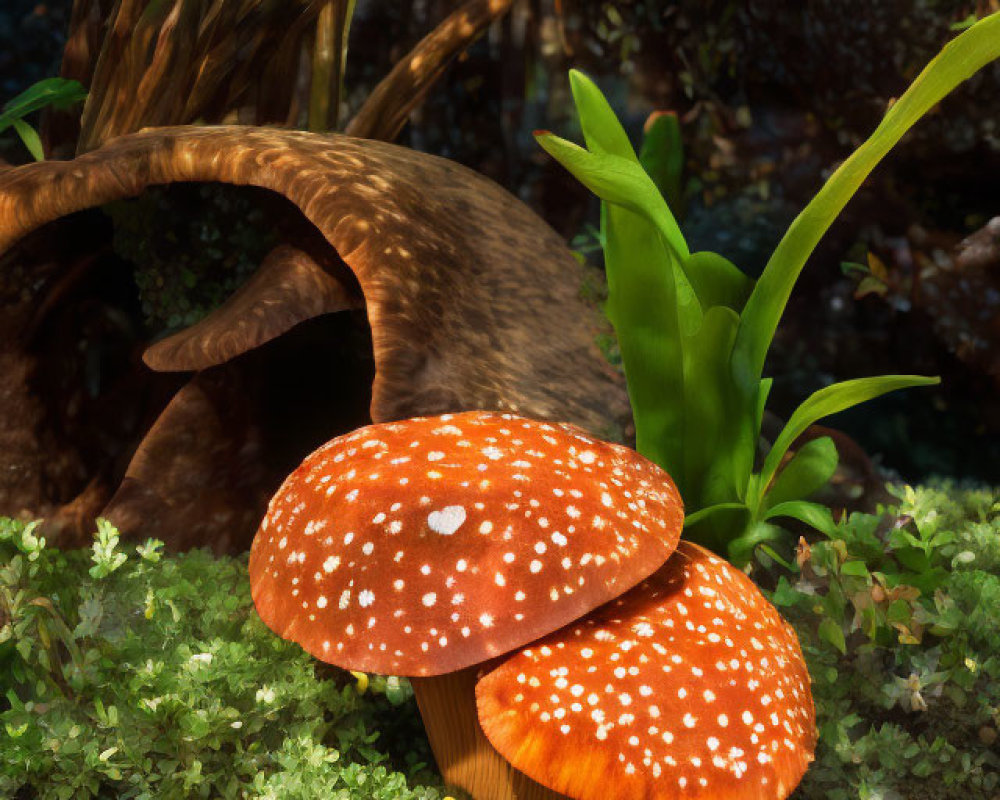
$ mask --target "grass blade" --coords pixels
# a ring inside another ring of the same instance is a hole
[[[790,418],[765,459],[760,478],[759,488],[761,492],[768,486],[789,446],[811,425],[820,419],[898,389],[939,384],[940,378],[909,375],[881,376],[851,380],[831,385],[815,392],[798,407]]]
[[[20,119],[13,120],[13,126],[25,146],[36,161],[40,162],[45,160],[44,149],[38,133],[32,126]]]
[[[984,66],[1000,56],[1000,11],[983,19],[951,41],[927,66],[903,95],[889,110],[871,137],[841,165],[792,224],[775,250],[746,305],[734,353],[734,368],[742,381],[752,383],[761,375],[766,354],[794,284],[806,261],[823,235],[872,170],[907,131],[915,123],[953,89]]]

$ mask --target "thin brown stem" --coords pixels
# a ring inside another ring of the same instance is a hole
[[[335,19],[337,2],[330,0],[323,6],[317,19],[312,61],[308,129],[315,132],[325,132],[329,128],[331,84],[333,79],[335,52]]]
[[[481,729],[476,710],[475,691],[477,668],[472,667],[456,672],[434,677],[410,679],[438,767],[448,784],[462,788],[477,800],[566,800],[565,796],[540,785],[516,769],[493,748]]]

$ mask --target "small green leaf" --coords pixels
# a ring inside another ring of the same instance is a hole
[[[765,520],[783,517],[789,517],[805,523],[828,536],[833,536],[837,528],[829,508],[818,504],[805,501],[786,501],[768,509],[764,516]]]
[[[890,604],[886,612],[886,619],[891,624],[909,625],[912,617],[912,609],[908,602],[902,599],[897,599]]]
[[[830,437],[820,437],[804,444],[778,473],[765,494],[764,507],[766,509],[788,501],[804,499],[825,485],[833,475],[838,462],[838,455],[836,447]]]
[[[793,606],[805,595],[792,587],[785,576],[783,575],[779,577],[778,583],[775,589],[770,595],[771,602],[777,606],[782,606],[786,607]]]
[[[820,639],[827,642],[833,646],[842,654],[846,654],[846,639],[841,625],[832,619],[828,618],[824,618],[819,625],[818,632]]]
[[[12,125],[20,138],[35,160],[40,162],[45,160],[44,149],[39,135],[32,126],[20,119],[13,121]]]
[[[775,525],[764,522],[758,522],[750,526],[742,535],[731,538],[728,544],[728,553],[729,559],[735,566],[742,566],[750,562],[756,547],[763,544],[773,544],[785,542],[790,538],[789,532]]]
[[[683,186],[684,150],[679,121],[676,112],[654,112],[648,119],[644,127],[644,136],[639,158],[640,162],[675,213],[683,216]]]
[[[843,563],[840,568],[841,575],[851,576],[855,577],[868,578],[870,574],[866,564],[862,561],[858,560],[850,560]]]
[[[87,92],[79,82],[56,77],[39,81],[20,94],[5,103],[0,114],[0,132],[12,125],[15,120],[21,119],[33,112],[50,106],[59,110],[64,110],[86,99]]]

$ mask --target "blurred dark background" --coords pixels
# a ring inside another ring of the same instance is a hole
[[[638,144],[643,123],[653,110],[674,110],[681,119],[686,161],[684,229],[693,249],[718,250],[751,274],[758,274],[785,228],[830,173],[876,126],[890,101],[901,93],[926,62],[972,18],[999,8],[997,0],[813,0],[805,2],[523,0],[457,61],[410,119],[399,143],[457,160],[500,182],[534,208],[599,267],[590,226],[597,223],[597,202],[537,148],[530,133],[542,127],[579,139],[565,74],[574,66],[596,78]],[[771,408],[785,416],[809,393],[835,380],[887,372],[940,374],[942,386],[892,395],[832,420],[889,468],[911,482],[935,474],[1000,483],[1000,246],[983,227],[1000,212],[1000,66],[992,65],[953,94],[896,148],[830,231],[802,275],[773,348],[767,372],[775,377]],[[360,0],[350,37],[346,104],[355,109],[392,64],[457,4],[432,0],[407,4]],[[71,1],[5,0],[0,8],[0,103],[58,70]],[[957,258],[959,241],[976,234],[988,255],[970,266]],[[15,163],[27,157],[13,136],[1,136],[0,157]]]

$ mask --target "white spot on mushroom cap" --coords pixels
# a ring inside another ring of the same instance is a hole
[[[466,522],[467,514],[465,508],[459,505],[452,505],[439,510],[432,511],[427,517],[427,523],[430,529],[444,536],[451,536]]]

